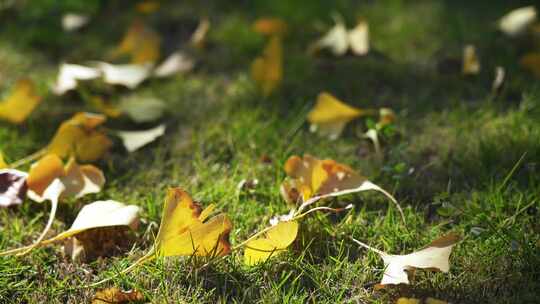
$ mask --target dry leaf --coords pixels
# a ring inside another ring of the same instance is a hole
[[[79,198],[87,194],[96,193],[101,191],[105,183],[105,178],[103,172],[98,168],[92,165],[80,165],[76,163],[75,159],[72,158],[66,166],[64,175],[60,179],[65,187],[65,191],[63,192],[61,197],[68,196],[72,196],[76,198]]]
[[[479,73],[481,68],[476,49],[473,45],[466,45],[463,50],[462,73],[465,75],[475,75]]]
[[[192,255],[203,256],[223,256],[229,254],[231,250],[228,238],[230,232],[232,228],[232,224],[228,217],[224,214],[219,214],[211,218],[205,222],[214,208],[214,204],[209,206],[201,212],[201,208],[198,204],[194,202],[188,194],[179,188],[171,188],[168,191],[164,206],[161,224],[156,240],[158,254],[164,256],[188,256]]]
[[[135,64],[143,64],[157,61],[160,56],[160,47],[161,39],[158,33],[157,33],[150,28],[141,20],[137,19],[132,23],[120,44],[113,52],[113,57],[127,55],[131,56],[131,62]]]
[[[103,76],[103,81],[108,84],[119,85],[125,86],[130,89],[134,89],[150,76],[153,67],[153,63],[135,64],[114,65],[104,62],[98,62],[97,65],[101,71]]]
[[[53,92],[58,95],[62,95],[68,91],[76,88],[79,80],[90,80],[98,78],[101,76],[99,69],[80,65],[63,63],[60,67],[56,82],[52,89]]]
[[[516,36],[526,31],[528,27],[536,21],[537,15],[536,10],[534,6],[526,6],[513,10],[502,17],[499,21],[499,29],[504,33],[510,36]]]
[[[261,18],[256,20],[253,25],[253,28],[255,32],[265,35],[284,35],[287,31],[287,26],[286,22],[279,18],[265,17],[267,18]]]
[[[208,31],[209,33],[210,26],[210,22],[208,18],[202,18],[199,23],[196,29],[192,35],[190,39],[190,42],[192,46],[198,49],[202,49],[205,47]]]
[[[368,23],[364,20],[360,20],[355,28],[349,31],[346,28],[340,17],[335,18],[336,23],[334,27],[330,29],[328,33],[309,47],[309,52],[314,53],[322,49],[329,49],[335,56],[343,56],[350,48],[354,55],[366,55],[369,51],[369,28]]]
[[[86,25],[89,21],[90,20],[89,16],[73,13],[68,13],[62,16],[62,27],[64,31],[68,32],[72,32],[77,30],[81,28]]]
[[[538,78],[540,78],[540,52],[537,52],[533,53],[528,53],[523,56],[520,60],[520,64]]]
[[[313,109],[308,114],[307,118],[311,125],[309,129],[313,132],[318,132],[320,135],[329,137],[331,139],[336,139],[341,133],[347,123],[358,117],[366,114],[366,112],[360,109],[355,108],[348,105],[339,100],[327,92],[323,92],[318,95],[316,103]]]
[[[144,295],[139,291],[135,290],[127,291],[123,291],[116,287],[111,287],[97,291],[91,303],[94,304],[105,304],[122,303],[126,303],[136,301],[144,301]]]
[[[74,155],[79,161],[88,162],[96,161],[104,155],[113,144],[104,133],[96,128],[105,122],[106,118],[104,115],[82,112],[76,114],[70,119],[62,123],[47,148],[48,152],[55,154],[62,158],[66,158]]]
[[[255,59],[252,64],[251,69],[252,78],[254,79],[260,88],[264,96],[268,96],[278,87],[282,80],[283,76],[283,56],[282,43],[280,37],[276,36],[270,38],[268,44],[265,48],[262,56]]]
[[[20,205],[24,200],[26,196],[27,188],[27,182],[26,182],[28,174],[24,172],[13,169],[0,169],[0,207],[9,207],[15,205]]]
[[[352,239],[357,243],[362,246],[379,254],[383,260],[385,265],[385,271],[380,285],[397,284],[409,284],[408,275],[406,271],[418,268],[436,270],[444,272],[449,272],[449,258],[453,247],[461,238],[455,234],[449,234],[433,241],[430,245],[423,249],[406,255],[394,255],[388,254],[365,244],[359,241]]]
[[[383,189],[369,181],[367,178],[359,174],[349,167],[330,159],[320,160],[306,153],[303,158],[296,156],[291,156],[285,164],[284,168],[289,178],[284,181],[281,186],[281,194],[288,203],[293,204],[300,204],[299,211],[317,201],[324,198],[371,190],[374,190],[382,193],[390,199],[396,206],[404,222],[405,218],[402,210],[395,198]]]
[[[166,126],[163,124],[151,129],[140,131],[115,131],[115,134],[120,137],[125,147],[128,152],[133,152],[146,145],[147,144],[152,142],[165,133]]]
[[[34,83],[28,79],[21,79],[16,83],[11,92],[0,104],[0,118],[17,124],[22,123],[32,112],[41,101],[41,97],[37,95]]]
[[[172,54],[153,71],[153,76],[158,78],[165,77],[169,77],[180,73],[184,73],[189,71],[193,69],[195,63],[193,59],[186,54],[180,51],[179,51]]]
[[[281,221],[267,231],[266,231],[265,236],[250,241],[246,244],[246,248],[244,252],[244,263],[247,265],[255,265],[259,263],[264,262],[271,257],[275,256],[283,252],[296,238],[298,230],[298,223],[295,221]]]

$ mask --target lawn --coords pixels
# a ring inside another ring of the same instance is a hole
[[[82,206],[97,200],[112,199],[141,207],[141,224],[135,234],[137,241],[126,253],[78,264],[63,256],[61,243],[36,249],[24,257],[0,256],[0,301],[4,303],[89,303],[97,290],[111,286],[140,290],[151,303],[394,303],[398,297],[435,298],[454,303],[532,303],[540,301],[540,214],[540,82],[518,64],[521,55],[535,47],[528,39],[510,38],[497,31],[496,21],[510,10],[530,3],[526,1],[352,1],[162,1],[158,11],[144,18],[161,34],[163,54],[170,53],[190,37],[201,16],[209,17],[211,26],[206,47],[195,53],[196,69],[183,75],[145,81],[138,89],[102,88],[113,102],[127,96],[153,96],[166,102],[166,135],[132,154],[125,151],[117,141],[107,156],[94,164],[104,171],[107,181],[102,192],[61,202],[50,236],[68,229]],[[136,15],[133,1],[88,1],[8,1],[0,6],[0,94],[5,94],[18,78],[30,77],[45,99],[21,126],[0,122],[0,148],[8,164],[39,150],[49,142],[60,123],[79,111],[95,111],[78,91],[59,96],[48,93],[62,62],[79,63],[107,58]],[[278,189],[286,176],[283,165],[290,156],[310,154],[349,165],[394,195],[405,211],[406,226],[395,208],[380,193],[364,192],[324,201],[335,208],[353,204],[353,209],[338,213],[314,213],[302,220],[298,238],[286,252],[252,268],[243,264],[242,249],[211,263],[203,257],[157,258],[126,274],[116,275],[148,251],[157,233],[167,188],[182,187],[204,206],[215,202],[218,211],[227,213],[233,223],[229,241],[235,245],[267,226],[272,217],[289,211]],[[398,115],[391,132],[383,136],[381,155],[360,135],[370,122],[363,118],[348,124],[342,136],[333,141],[310,132],[306,117],[321,91],[327,91],[351,105],[361,108],[391,107]],[[379,256],[356,245],[350,236],[389,253],[406,254],[421,248],[447,232],[457,232],[463,237],[452,253],[450,273],[417,271],[410,285],[375,290],[385,269]],[[290,28],[284,39],[284,75],[282,85],[268,97],[262,96],[250,75],[250,64],[264,49],[265,38],[251,30],[253,21],[264,16],[281,17]],[[371,50],[367,56],[307,55],[306,48],[333,25],[332,14],[338,12],[351,27],[360,16],[369,22]],[[0,209],[0,250],[32,243],[44,228],[51,206],[26,200],[20,207]],[[463,76],[451,59],[460,57],[465,44],[475,44],[482,67],[479,75]],[[77,33],[62,32],[60,17],[71,10],[92,15],[91,23]],[[506,83],[497,95],[491,89],[496,66],[505,67]],[[107,120],[106,127],[113,129],[142,128],[125,118]],[[242,180],[257,180],[258,184],[250,189],[236,187]],[[86,286],[109,277],[113,279],[99,286]]]

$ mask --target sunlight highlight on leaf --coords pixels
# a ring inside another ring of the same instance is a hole
[[[250,241],[245,245],[246,247],[244,253],[244,264],[251,266],[264,262],[270,258],[276,256],[285,251],[288,246],[295,240],[297,235],[299,226],[296,221],[283,221],[278,223],[265,233],[265,237],[258,238]]]

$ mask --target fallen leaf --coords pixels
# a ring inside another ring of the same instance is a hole
[[[28,117],[41,101],[41,97],[37,95],[34,83],[28,79],[20,79],[14,86],[10,94],[0,104],[0,118],[16,124],[20,124]]]
[[[405,255],[391,255],[374,248],[354,239],[356,243],[379,254],[383,260],[385,265],[385,271],[382,280],[380,284],[384,286],[390,284],[409,284],[408,275],[406,271],[412,270],[418,268],[435,270],[445,272],[449,272],[449,259],[452,249],[461,238],[455,234],[449,234],[435,240],[424,249]]]
[[[65,190],[62,194],[62,197],[72,196],[76,198],[79,198],[85,195],[93,193],[97,193],[101,191],[105,183],[105,178],[103,172],[98,168],[92,165],[78,165],[73,157],[65,167],[65,173],[60,179],[65,186]]]
[[[480,72],[480,68],[481,68],[476,49],[473,45],[466,45],[463,50],[462,73],[465,75],[476,75]]]
[[[192,255],[203,256],[223,256],[229,254],[231,250],[228,238],[230,232],[232,228],[232,224],[228,217],[224,214],[219,214],[211,218],[205,222],[215,206],[211,205],[201,212],[201,208],[198,204],[194,202],[188,194],[179,188],[172,188],[168,190],[164,206],[161,224],[156,240],[157,246],[157,254],[164,256],[188,256]]]
[[[136,290],[126,291],[121,290],[116,287],[111,287],[97,291],[91,303],[94,304],[102,304],[121,303],[125,303],[137,301],[144,301],[144,296],[141,292]]]
[[[152,142],[165,133],[166,126],[163,124],[151,129],[140,131],[115,131],[114,133],[119,137],[120,137],[125,147],[128,152],[133,152],[146,145],[147,144]]]
[[[142,1],[136,4],[136,11],[140,13],[146,14],[150,14],[156,12],[160,7],[160,3],[159,1],[151,0],[145,0],[147,1]]]
[[[272,36],[269,41],[263,52],[262,56],[255,59],[251,66],[251,73],[252,77],[260,87],[264,96],[268,96],[278,87],[282,80],[283,74],[283,54],[281,38],[277,36]]]
[[[307,118],[311,125],[309,129],[313,132],[318,132],[320,135],[329,137],[331,139],[336,139],[341,133],[347,123],[360,116],[367,114],[365,111],[347,105],[330,94],[326,92],[323,92],[318,95],[316,103],[313,109],[308,113]]]
[[[7,168],[8,166],[4,159],[4,157],[2,153],[0,151],[0,169]]]
[[[429,297],[425,299],[425,304],[448,304],[448,302],[441,300],[440,300],[433,298]]]
[[[72,32],[77,30],[81,28],[86,25],[89,21],[90,20],[89,16],[73,13],[68,13],[62,16],[62,27],[64,31],[68,32]]]
[[[61,159],[57,155],[53,154],[48,154],[41,158],[39,161],[32,165],[29,172],[27,181],[28,189],[41,196],[43,193],[52,182],[54,180],[64,175],[65,173],[64,167]]]
[[[293,204],[300,204],[299,211],[311,204],[323,198],[332,197],[353,193],[371,190],[380,192],[389,198],[396,206],[405,222],[405,218],[401,208],[393,196],[358,173],[348,166],[336,162],[330,159],[320,160],[306,153],[303,158],[296,156],[291,156],[285,164],[284,168],[288,178],[281,185],[281,194],[288,203]]]
[[[108,84],[117,85],[121,85],[126,87],[130,89],[134,89],[150,76],[153,67],[153,63],[135,64],[114,65],[104,62],[99,62],[97,65],[102,73],[103,77],[103,81]]]
[[[208,31],[209,33],[210,26],[210,22],[208,18],[202,18],[199,23],[196,29],[193,33],[190,39],[190,42],[192,46],[198,49],[202,49],[205,47]]]
[[[366,55],[369,51],[369,27],[367,21],[361,19],[353,30],[348,31],[344,23],[340,17],[335,17],[335,26],[328,31],[325,35],[309,47],[309,53],[315,53],[322,49],[329,49],[334,55],[339,56],[345,55],[349,49],[356,55]]]
[[[407,298],[401,297],[403,298],[399,298],[396,302],[396,304],[421,304],[421,303],[420,299],[412,298]]]
[[[162,117],[165,111],[166,107],[165,103],[161,100],[152,96],[131,95],[124,98],[120,101],[119,105],[119,109],[131,118],[135,123],[141,123],[152,122]]]
[[[0,207],[9,207],[15,205],[20,205],[24,200],[26,196],[27,188],[27,178],[28,174],[24,172],[13,169],[0,169]]]
[[[247,243],[244,253],[244,264],[251,266],[266,261],[271,257],[276,256],[285,251],[286,249],[296,238],[298,230],[298,223],[295,221],[282,221],[267,231],[263,237],[252,240]]]
[[[98,127],[106,121],[105,115],[81,112],[76,114],[71,118],[61,124],[55,135],[47,147],[47,151],[57,155],[61,158],[66,158],[74,155],[79,161],[88,162],[96,161],[104,155],[113,144],[110,140]]]
[[[533,53],[528,53],[523,56],[520,60],[520,64],[538,78],[540,78],[540,52],[537,52]]]
[[[57,95],[62,95],[68,91],[75,89],[78,85],[78,81],[83,80],[90,80],[98,78],[101,76],[101,72],[96,68],[73,64],[62,63],[60,67],[56,82],[52,89],[53,92]]]
[[[135,64],[143,64],[158,61],[160,54],[160,47],[161,39],[158,33],[157,33],[150,28],[141,20],[137,18],[131,25],[117,48],[112,53],[113,58],[125,55],[131,56],[131,62]]]
[[[536,10],[534,6],[526,6],[511,11],[504,16],[500,19],[498,24],[501,31],[506,34],[510,36],[516,36],[526,31],[528,27],[536,21],[537,15]]]
[[[265,35],[284,35],[287,31],[287,23],[280,18],[267,17],[261,18],[256,20],[253,25],[253,30],[258,33]]]
[[[186,54],[180,51],[171,54],[171,55],[153,71],[153,76],[160,78],[165,77],[169,77],[180,73],[184,73],[192,70],[195,64],[194,60]]]
[[[348,32],[348,38],[350,46],[351,51],[356,55],[362,56],[368,54],[369,50],[369,28],[368,24],[364,19],[358,22],[356,27]]]

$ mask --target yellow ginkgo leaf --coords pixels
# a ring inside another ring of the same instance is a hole
[[[265,35],[281,35],[285,34],[287,30],[287,26],[286,22],[279,18],[265,17],[267,18],[261,18],[256,20],[253,25],[253,30],[258,33]]]
[[[283,56],[282,43],[280,37],[274,35],[269,41],[261,57],[256,58],[252,64],[251,69],[252,78],[257,82],[264,96],[270,95],[280,84],[283,76]]]
[[[58,155],[61,158],[66,158],[73,155],[80,161],[91,162],[101,158],[108,150],[112,144],[109,138],[101,131],[97,129],[107,118],[103,115],[82,112],[76,114],[70,119],[62,123],[47,148],[48,152]]]
[[[211,205],[201,212],[201,207],[196,203],[192,199],[187,193],[179,188],[172,188],[168,190],[164,206],[161,224],[156,240],[157,246],[157,253],[162,256],[188,256],[192,255],[203,256],[223,256],[229,254],[231,250],[228,238],[230,232],[232,228],[232,224],[228,217],[224,214],[219,214],[204,222],[215,206]]]
[[[254,265],[265,261],[271,257],[275,256],[283,252],[296,238],[299,224],[295,221],[283,221],[274,226],[266,232],[264,237],[258,238],[250,241],[246,244],[246,248],[244,254],[244,262],[248,265]]]
[[[3,153],[0,152],[0,169],[7,168],[8,166],[4,159]]]
[[[61,160],[57,155],[53,154],[48,154],[43,157],[35,164],[31,167],[27,181],[28,189],[34,192],[38,195],[42,195],[47,188],[52,182],[54,180],[66,174],[65,172],[63,164]]]
[[[315,131],[324,136],[327,136],[332,139],[336,139],[341,133],[347,123],[362,115],[366,115],[368,112],[348,105],[337,99],[337,98],[326,92],[323,92],[318,95],[316,103],[313,109],[308,114],[307,118],[311,125],[310,129],[314,132]]]
[[[477,54],[476,49],[473,45],[466,45],[463,50],[462,69],[462,73],[465,75],[475,75],[479,73],[481,68],[479,59]]]
[[[303,158],[296,156],[291,156],[285,164],[284,168],[289,178],[284,181],[281,186],[281,194],[288,203],[297,205],[300,204],[299,211],[319,200],[324,198],[371,190],[377,191],[388,197],[396,206],[404,222],[405,218],[402,210],[395,198],[389,193],[349,167],[330,159],[320,160],[306,153]]]
[[[117,48],[113,51],[112,56],[115,57],[127,55],[131,56],[131,62],[135,64],[140,64],[158,61],[160,54],[160,47],[161,39],[158,33],[157,33],[150,28],[141,20],[137,19],[131,25]]]
[[[520,60],[520,64],[538,78],[540,78],[540,52],[535,52],[537,53],[529,53],[524,55]]]
[[[36,95],[34,83],[28,79],[22,79],[17,82],[12,90],[10,95],[0,103],[0,118],[17,124],[22,123],[32,112],[41,100],[40,96]]]

